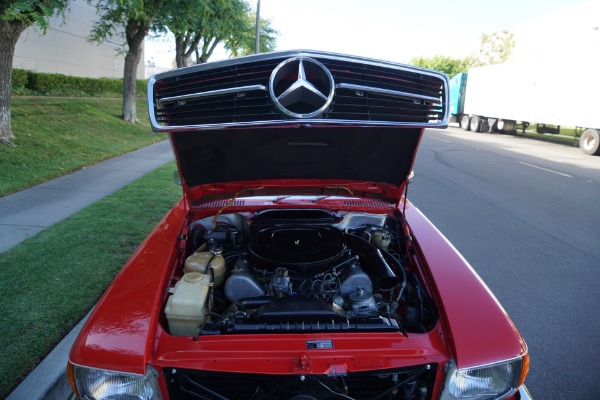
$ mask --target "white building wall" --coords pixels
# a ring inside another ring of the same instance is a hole
[[[124,38],[117,38],[113,41],[106,41],[101,44],[90,43],[87,39],[94,24],[98,19],[95,7],[88,4],[86,0],[72,0],[65,19],[61,16],[51,17],[45,36],[37,28],[28,28],[20,37],[16,46],[13,67],[37,72],[52,73],[58,73],[66,75],[97,78],[123,78],[124,56],[116,51],[123,49]],[[138,67],[138,79],[144,79],[144,59],[143,54]]]

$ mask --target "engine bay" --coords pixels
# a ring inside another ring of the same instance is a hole
[[[175,269],[164,311],[164,327],[171,335],[190,336],[250,333],[358,332],[384,332],[423,333],[432,330],[437,320],[437,313],[434,303],[424,289],[420,278],[406,256],[400,221],[387,215],[352,212],[339,214],[319,209],[273,209],[252,213],[222,214],[198,220],[190,225],[186,241],[189,252],[183,266]]]

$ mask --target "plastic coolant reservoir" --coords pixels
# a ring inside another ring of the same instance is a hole
[[[198,252],[193,254],[186,259],[184,267],[184,272],[199,272],[203,274],[208,274],[208,267],[211,266],[214,272],[214,285],[217,286],[221,285],[225,281],[226,266],[221,251],[214,251]]]
[[[199,326],[205,321],[205,310],[204,308],[210,283],[210,276],[206,274],[202,274],[198,272],[191,272],[183,275],[183,277],[175,286],[172,290],[174,294],[168,298],[165,310],[170,333],[175,336],[195,336],[199,331]]]

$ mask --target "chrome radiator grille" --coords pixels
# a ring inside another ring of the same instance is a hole
[[[448,118],[448,79],[441,73],[403,65],[354,57],[307,51],[271,53],[200,65],[168,72],[153,77],[149,82],[149,110],[153,128],[158,131],[171,131],[213,129],[218,127],[296,123],[363,125],[445,126]]]

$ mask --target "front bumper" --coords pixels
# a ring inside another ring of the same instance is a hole
[[[533,398],[528,390],[525,385],[522,385],[518,390],[517,394],[516,399],[523,400],[533,400]]]
[[[516,395],[516,399],[521,400],[533,400],[533,398],[528,390],[525,385],[522,385],[518,390]],[[69,396],[69,400],[77,400],[77,397],[73,393]]]

